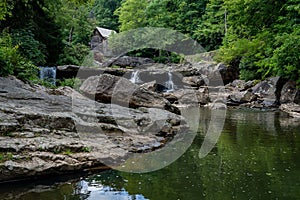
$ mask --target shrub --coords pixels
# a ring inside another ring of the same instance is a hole
[[[19,49],[19,45],[13,45],[11,36],[7,31],[3,31],[0,36],[0,67],[1,65],[0,72],[0,76],[3,76],[14,75],[19,78],[23,80],[32,80],[37,78],[38,70],[38,68],[32,64],[32,62],[22,57],[18,50]]]
[[[31,61],[36,65],[41,65],[45,64],[46,60],[46,56],[45,55],[46,49],[45,45],[38,41],[34,38],[35,36],[33,32],[30,28],[26,28],[24,29],[20,29],[14,30],[12,35],[13,39],[13,43],[19,45],[19,51],[22,55],[23,56]]]
[[[71,64],[76,65],[81,65],[83,62],[85,58],[89,53],[89,47],[86,46],[82,44],[74,44],[76,45],[66,46],[63,51],[63,52],[59,57],[59,59],[58,64],[61,65]]]
[[[271,57],[271,62],[274,67],[273,70],[273,74],[276,75],[284,76],[286,78],[290,78],[297,81],[298,85],[300,85],[300,58],[299,54],[300,44],[300,29],[299,29],[290,34],[284,34],[282,35],[277,37],[277,44],[279,44],[279,47],[274,50],[274,53],[272,59]]]
[[[68,86],[77,90],[79,90],[79,86],[80,87],[82,83],[80,79],[76,78],[71,78],[69,79],[65,79],[61,81],[58,81],[59,85],[62,86]]]

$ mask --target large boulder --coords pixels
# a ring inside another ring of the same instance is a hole
[[[237,92],[233,92],[233,93],[229,95],[229,100],[230,100],[236,103],[240,104],[252,102],[257,100],[257,95],[252,92],[251,90],[246,90],[248,91]]]
[[[296,82],[291,80],[290,79],[283,87],[281,93],[280,102],[283,103],[293,103],[300,104],[300,88],[299,90],[296,86]]]
[[[104,66],[107,67],[115,65],[115,66],[126,67],[136,67],[147,64],[151,63],[155,63],[154,62],[152,59],[148,58],[137,57],[125,56],[121,56],[123,57],[114,58],[110,60],[106,63],[104,63]]]
[[[107,74],[101,74],[103,75],[90,77],[81,85],[80,90],[86,95],[101,103],[112,103],[121,105],[127,107],[136,108],[140,107],[157,108],[168,110],[168,111],[179,114],[180,112],[178,108],[172,105],[164,98],[160,95],[143,87],[139,87],[138,85],[134,84],[127,79]]]
[[[201,79],[208,76],[209,78],[213,77],[221,78],[223,83],[227,84],[239,78],[239,70],[235,68],[227,67],[225,64],[221,63],[202,61],[203,62],[194,63],[172,64],[159,64],[155,63],[153,64],[143,65],[143,70],[154,71],[171,72],[175,74],[180,74],[184,77],[199,77],[202,75]],[[199,85],[196,80],[193,78],[191,78],[195,80],[191,80],[187,79],[188,83],[196,84]],[[200,85],[202,85],[204,81],[200,80]],[[216,76],[214,75],[218,75],[218,77]]]
[[[252,88],[253,93],[257,95],[260,100],[262,105],[265,107],[277,107],[280,105],[280,101],[281,91],[285,82],[285,80],[281,77],[273,77],[259,83],[253,87]]]
[[[72,65],[64,65],[60,66],[57,66],[57,79],[65,79],[72,78],[76,77],[78,72],[81,67],[80,66]]]
[[[74,91],[74,96],[71,88],[62,88],[57,91],[49,90],[39,86],[32,86],[12,77],[7,78],[0,78],[0,149],[2,158],[0,162],[0,181],[23,178],[40,175],[59,174],[102,166],[111,163],[118,164],[132,153],[147,152],[152,151],[163,146],[180,132],[185,124],[180,116],[161,109],[153,108],[131,109],[112,104],[105,104],[96,102],[84,97]]]
[[[192,66],[186,69],[189,70],[195,74],[200,75],[200,74],[208,76],[213,78],[218,76],[222,76],[221,77],[225,85],[239,78],[239,70],[235,68],[231,67],[227,67],[226,65],[222,63],[206,62],[199,62],[201,63],[197,63],[190,65]]]
[[[80,79],[86,79],[91,76],[95,76],[101,74],[111,74],[117,76],[123,76],[130,70],[125,69],[115,68],[96,68],[83,66],[69,65],[65,65],[61,66],[57,66],[57,74],[56,78],[61,80],[70,78],[74,78],[76,77]]]

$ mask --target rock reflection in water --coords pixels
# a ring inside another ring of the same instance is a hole
[[[0,199],[3,200],[148,200],[143,195],[139,194],[130,194],[120,185],[127,182],[115,173],[115,171],[108,170],[98,174],[94,176],[90,176],[83,178],[74,179],[66,181],[67,180],[56,180],[58,179],[38,181],[33,182],[29,181],[17,183],[8,183],[0,185]],[[119,184],[114,184],[116,180]],[[68,177],[64,177],[66,178],[61,179],[68,179]]]

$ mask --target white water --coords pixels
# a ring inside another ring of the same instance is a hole
[[[167,92],[171,92],[175,91],[176,87],[173,81],[173,76],[171,72],[168,72],[168,81],[165,82],[165,86],[167,89],[166,93]]]
[[[142,83],[142,82],[139,76],[140,72],[141,71],[137,70],[133,72],[131,76],[130,81],[135,84],[137,84]]]
[[[56,67],[40,67],[40,79],[42,80],[49,81],[51,84],[56,85]]]

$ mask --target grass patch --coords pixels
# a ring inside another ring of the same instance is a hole
[[[13,154],[11,152],[8,152],[4,153],[0,153],[0,162],[4,162],[9,160],[13,160]]]
[[[13,133],[11,132],[2,132],[1,131],[0,136],[10,137],[13,137]]]
[[[74,153],[75,152],[73,152],[69,149],[66,150],[62,153],[65,155],[70,155]]]

